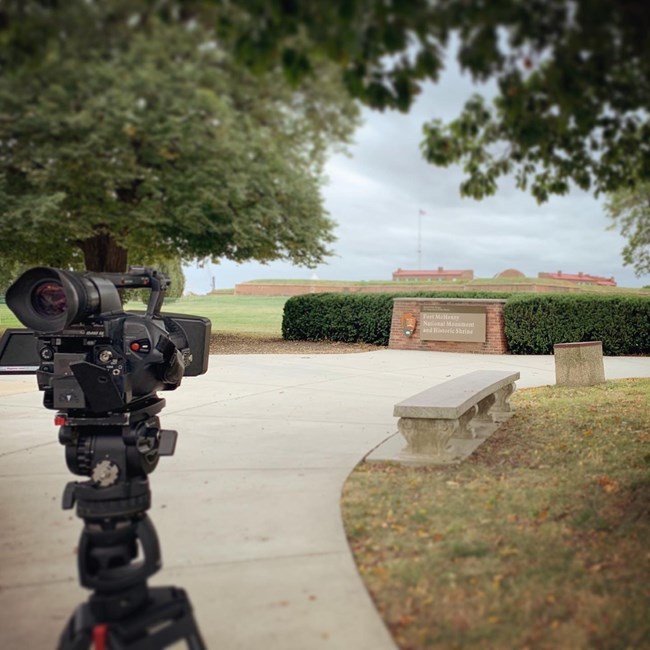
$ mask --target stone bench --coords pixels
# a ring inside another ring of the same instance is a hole
[[[394,415],[399,417],[398,426],[399,431],[408,443],[401,455],[407,460],[438,462],[451,460],[452,452],[451,439],[473,440],[475,444],[465,445],[461,456],[466,456],[494,431],[498,425],[512,414],[508,400],[515,387],[514,382],[520,378],[520,372],[486,370],[472,372],[433,387],[410,397],[394,406]]]

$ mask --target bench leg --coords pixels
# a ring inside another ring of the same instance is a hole
[[[403,451],[409,454],[420,455],[431,457],[445,458],[450,450],[450,438],[458,429],[459,425],[458,420],[441,420],[414,418],[399,418],[398,423],[398,429],[407,442],[407,446]]]
[[[474,439],[476,436],[470,425],[472,425],[477,413],[477,406],[472,406],[463,414],[458,418],[458,427],[453,435],[454,438],[467,439]]]
[[[515,389],[515,384],[511,383],[498,390],[494,394],[495,398],[495,403],[491,409],[491,412],[497,422],[506,420],[512,412],[512,408],[508,401]]]
[[[494,431],[494,420],[492,415],[490,412],[496,401],[496,397],[493,393],[487,396],[477,404],[477,413],[471,423],[473,434],[477,437],[482,438],[487,437]]]

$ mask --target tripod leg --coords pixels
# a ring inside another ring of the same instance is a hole
[[[64,629],[59,641],[58,650],[88,650],[91,646],[93,638],[93,630],[95,622],[87,604],[78,606]]]

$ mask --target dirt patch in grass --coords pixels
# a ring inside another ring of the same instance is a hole
[[[383,347],[360,343],[348,343],[329,341],[287,341],[280,337],[272,337],[260,335],[239,333],[214,332],[211,337],[210,348],[210,354],[339,354],[356,353],[384,349]]]
[[[361,465],[352,475],[344,488],[343,511],[349,541],[365,583],[400,648],[471,649],[650,648],[650,553],[647,542],[650,537],[650,380],[624,380],[584,389],[549,387],[520,391],[512,397],[518,412],[462,465],[442,468],[406,468],[395,465]]]

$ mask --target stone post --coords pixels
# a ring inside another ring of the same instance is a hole
[[[556,384],[560,386],[589,386],[604,383],[605,379],[602,346],[602,341],[594,341],[590,342],[564,343],[554,345]]]

